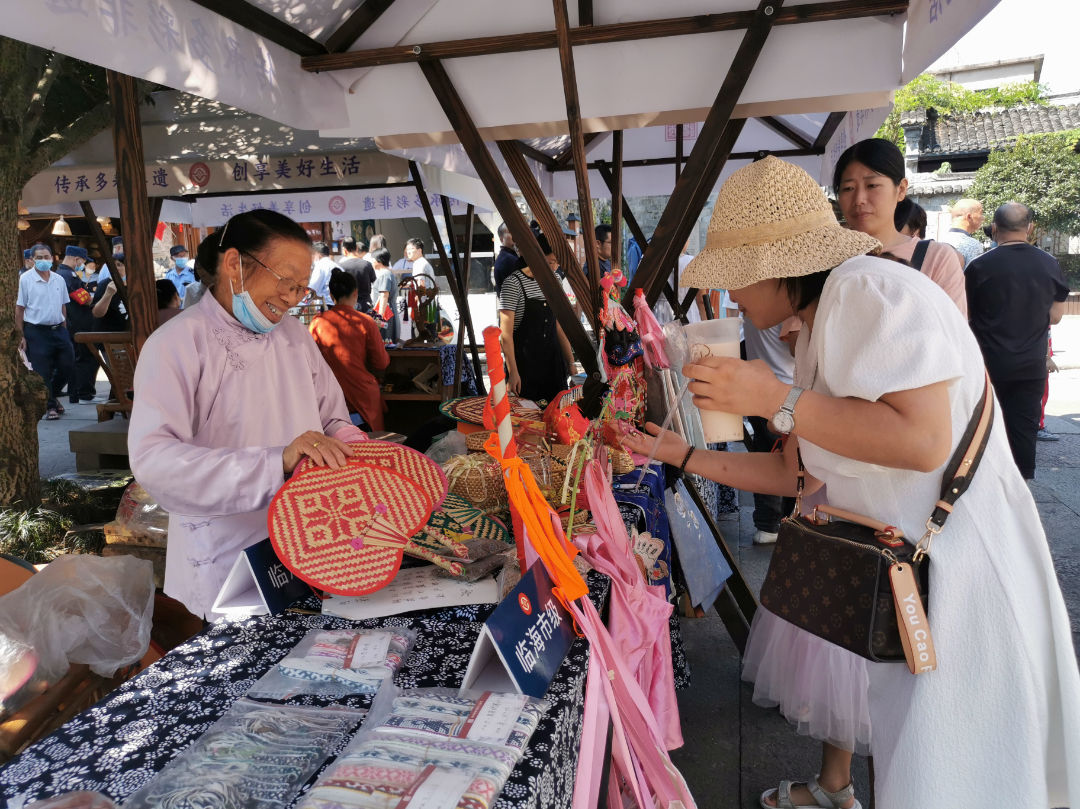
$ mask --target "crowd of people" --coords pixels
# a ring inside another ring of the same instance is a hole
[[[697,407],[747,415],[756,435],[749,454],[700,449],[654,424],[625,436],[626,447],[722,484],[755,493],[755,542],[770,543],[804,476],[803,493],[918,536],[940,493],[942,469],[957,445],[989,375],[1000,407],[981,465],[933,550],[932,624],[941,666],[930,675],[912,677],[903,666],[869,662],[760,608],[743,662],[757,702],[778,707],[798,728],[824,744],[819,775],[764,792],[761,806],[858,808],[849,773],[853,753],[874,753],[881,806],[1080,805],[1080,682],[1069,622],[1027,479],[1034,477],[1035,444],[1048,370],[1048,330],[1060,318],[1068,289],[1056,260],[1032,245],[1033,211],[1012,201],[994,211],[988,252],[972,235],[982,226],[982,207],[965,200],[954,207],[953,229],[938,241],[925,240],[926,216],[908,199],[903,157],[892,143],[874,138],[849,147],[837,162],[832,186],[846,225],[840,226],[821,188],[800,168],[769,156],[733,173],[718,194],[704,251],[681,264],[681,286],[724,291],[723,308],[745,317],[744,359],[706,357],[684,368]],[[381,427],[384,411],[375,374],[390,363],[384,343],[398,338],[397,293],[402,275],[434,277],[420,239],[410,239],[396,265],[379,234],[366,245],[345,239],[340,261],[287,216],[257,209],[235,216],[200,243],[193,270],[182,247],[157,292],[169,325],[149,336],[138,363],[129,434],[130,460],[137,478],[171,515],[165,591],[205,616],[239,550],[264,537],[268,504],[302,457],[336,468],[351,454],[350,443]],[[69,336],[72,331],[127,327],[115,280],[99,272],[89,290],[86,251],[70,246],[58,267],[47,245],[29,249],[16,312],[30,363],[51,386],[48,419],[59,416],[64,382],[73,402],[89,392]],[[494,273],[501,340],[510,391],[543,403],[567,388],[576,357],[534,274],[503,226]],[[602,269],[611,270],[612,230],[600,225],[594,234]],[[308,328],[287,313],[310,298],[325,304]],[[549,269],[562,276],[551,237],[536,230]],[[123,279],[123,247],[111,262]]]

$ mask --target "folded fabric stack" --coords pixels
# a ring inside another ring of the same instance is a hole
[[[186,751],[125,802],[125,808],[208,809],[212,807],[249,807],[253,809],[268,809],[288,805],[303,784],[344,740],[361,718],[359,713],[349,711],[264,705],[241,699]]]
[[[485,693],[475,698],[459,696],[435,690],[418,689],[397,694],[387,715],[371,717],[371,723],[349,749],[328,769],[299,805],[299,809],[395,809],[415,803],[440,809],[486,809],[493,804],[542,717],[545,705],[522,695]]]
[[[444,809],[487,809],[492,805],[517,761],[517,756],[507,750],[466,740],[412,735],[371,734],[333,764],[299,804],[299,809],[396,809],[425,792],[434,792],[440,796],[438,806]]]
[[[317,632],[308,649],[302,652],[303,644],[297,647],[294,654],[282,659],[278,665],[280,672],[288,677],[319,682],[344,682],[360,693],[376,693],[383,681],[394,674],[403,663],[412,640],[403,634],[388,630],[327,630]]]

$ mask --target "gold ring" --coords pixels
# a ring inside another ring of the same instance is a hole
[[[319,443],[318,441],[314,442],[313,441],[312,447],[313,449],[318,447]]]

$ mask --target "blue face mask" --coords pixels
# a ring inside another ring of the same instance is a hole
[[[237,320],[247,329],[258,334],[265,334],[274,329],[279,324],[272,321],[264,315],[254,303],[249,293],[244,290],[242,281],[242,293],[232,293],[232,311]],[[231,279],[229,289],[233,289]]]
[[[52,261],[47,259],[35,259],[35,269],[39,272],[43,273],[52,270]]]
[[[175,260],[176,268],[179,270],[185,270],[188,266],[188,258],[184,257],[176,257]]]

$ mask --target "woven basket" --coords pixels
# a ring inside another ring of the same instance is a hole
[[[485,452],[484,444],[492,433],[488,431],[480,431],[471,433],[466,436],[466,446],[469,452]]]
[[[481,510],[489,513],[504,510],[508,504],[508,498],[499,462],[486,455],[470,454],[453,458],[443,466],[449,483],[449,491],[464,498]]]

